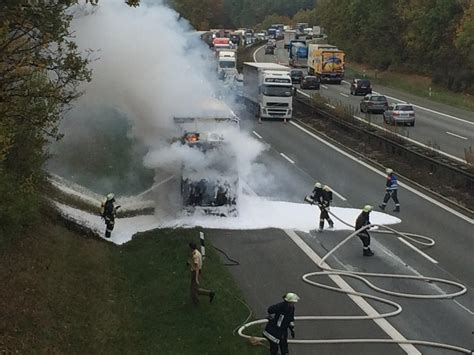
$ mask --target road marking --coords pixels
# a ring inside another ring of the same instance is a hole
[[[256,56],[257,52],[264,48],[266,46],[264,45],[260,47],[255,50],[253,54],[253,58],[255,63],[257,62]]]
[[[472,315],[474,315],[474,312],[470,310],[470,309],[466,307],[456,300],[453,301],[466,311]]]
[[[386,177],[385,171],[380,171],[356,157],[343,150],[328,142],[296,123],[293,120],[289,122],[294,126],[312,137],[317,140],[333,149],[343,155],[365,167],[377,174],[381,176]],[[437,206],[467,222],[474,225],[474,219],[468,217],[448,206],[432,198],[402,182],[397,183],[403,187],[407,190],[413,193]]]
[[[264,138],[255,131],[253,131],[253,134],[259,138],[259,139],[263,139]]]
[[[304,92],[300,90],[297,90],[297,92],[309,98],[311,97],[309,94]]]
[[[406,245],[433,263],[438,264],[438,261],[428,255],[407,241],[403,238],[402,237],[398,237],[398,241],[399,240]]]
[[[342,80],[342,82],[346,84],[351,85],[351,83],[345,80]]]
[[[458,135],[448,131],[446,131],[446,134],[459,138],[464,140],[468,140],[468,138],[463,136]]]
[[[341,289],[348,293],[348,297],[361,309],[369,316],[374,317],[381,316],[364,298],[350,294],[356,292],[340,275],[329,274],[328,277]],[[283,230],[297,246],[318,266],[321,262],[322,258],[311,248],[292,230]],[[392,339],[398,341],[408,341],[405,337],[384,318],[374,319],[372,320]],[[412,344],[397,344],[408,354],[422,354]],[[326,263],[321,264],[326,267],[330,266]]]
[[[336,107],[328,103],[325,103],[326,106],[331,108],[333,109],[337,108]]]
[[[347,201],[347,199],[343,196],[331,188],[331,191],[338,197],[342,200],[345,201]]]
[[[324,85],[321,85],[322,88],[327,89],[328,89],[328,87]]]
[[[295,164],[295,162],[286,155],[284,153],[280,153],[281,156],[292,164]]]
[[[354,118],[378,129],[392,134],[411,143],[415,144],[440,154],[464,164],[467,164],[467,161],[463,159],[437,149],[423,143],[422,143],[410,138],[394,132],[390,130],[368,121],[360,117],[354,115],[353,118]]]
[[[339,94],[345,97],[349,97],[350,96],[344,93],[341,93]]]

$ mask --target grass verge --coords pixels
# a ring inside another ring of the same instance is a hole
[[[472,95],[452,92],[442,87],[433,84],[430,78],[417,75],[407,74],[397,72],[385,71],[378,71],[353,63],[349,63],[346,68],[346,73],[347,77],[366,77],[376,84],[396,89],[437,102],[472,111],[474,111],[474,101]],[[430,86],[431,88],[431,97],[430,94]]]
[[[99,240],[83,238],[44,217],[43,223],[16,240],[0,253],[0,279],[2,286],[0,297],[0,353],[67,353],[110,354],[121,353],[200,354],[261,354],[263,349],[253,348],[231,332],[247,317],[248,311],[238,300],[240,293],[225,266],[221,265],[217,256],[209,249],[210,258],[206,260],[203,286],[217,290],[215,302],[210,305],[205,297],[198,308],[191,305],[189,290],[189,272],[186,265],[188,254],[187,243],[191,240],[197,241],[197,230],[169,230],[149,232],[141,235],[123,246],[116,246]]]

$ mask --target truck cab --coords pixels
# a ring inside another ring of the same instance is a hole
[[[289,72],[285,71],[264,71],[262,77],[262,83],[259,90],[260,102],[261,102],[259,115],[263,118],[277,118],[290,119],[292,115],[292,103],[293,89]]]
[[[218,64],[217,70],[218,76],[220,79],[224,79],[225,75],[229,73],[237,73],[236,62],[236,53],[235,51],[225,50],[221,50],[223,51],[219,51]]]

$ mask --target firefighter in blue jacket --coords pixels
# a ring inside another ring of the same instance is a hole
[[[294,293],[288,293],[283,296],[283,302],[275,304],[269,307],[267,311],[268,313],[268,322],[262,335],[269,340],[270,346],[270,355],[277,355],[278,351],[278,348],[280,348],[281,355],[289,355],[288,344],[288,331],[289,329],[293,339],[295,337],[294,326],[294,316],[295,304],[300,300],[299,296]]]
[[[386,180],[386,192],[384,197],[383,202],[379,207],[380,209],[385,210],[386,205],[390,198],[392,198],[395,203],[395,208],[392,212],[400,212],[400,205],[397,194],[398,188],[398,183],[397,176],[394,174],[392,169],[387,169],[386,172],[387,173]]]

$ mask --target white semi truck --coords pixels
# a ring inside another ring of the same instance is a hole
[[[227,73],[236,74],[237,74],[236,59],[236,51],[234,50],[227,50],[223,51],[218,52],[218,67],[217,69],[218,77],[223,80]]]
[[[278,118],[287,120],[292,118],[293,88],[290,75],[290,68],[285,66],[273,63],[261,63],[245,62],[243,68],[244,81],[243,88],[243,97],[254,107],[257,117],[262,118]]]

